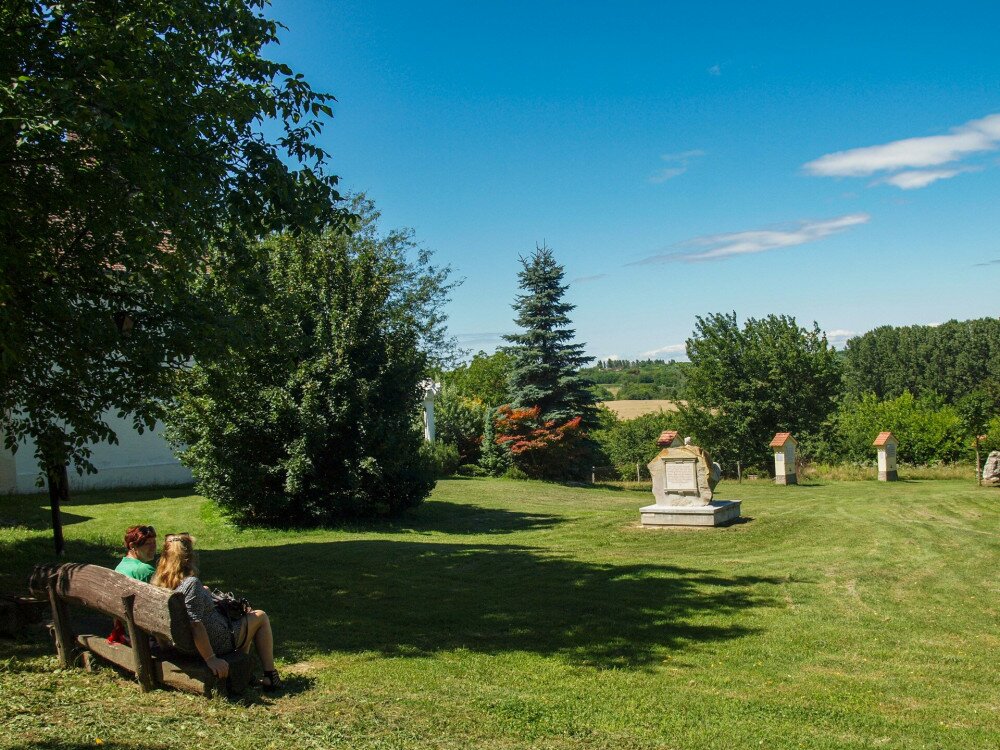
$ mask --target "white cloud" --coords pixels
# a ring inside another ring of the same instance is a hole
[[[661,155],[661,160],[672,165],[662,168],[653,174],[648,179],[649,183],[659,184],[685,173],[691,160],[705,155],[705,152],[699,149],[695,149],[686,151]]]
[[[649,182],[655,184],[659,184],[687,172],[687,166],[682,167],[670,167],[664,168],[656,172],[649,177]]]
[[[714,76],[721,76],[722,72],[722,66],[719,64],[714,64],[707,69],[707,74]]]
[[[665,354],[686,354],[686,344],[681,343],[679,344],[673,344],[642,353],[639,358],[655,358]]]
[[[929,170],[911,170],[899,172],[881,181],[906,190],[922,188],[939,180],[950,178],[963,173],[977,170],[971,168],[960,168]]]
[[[582,284],[594,282],[603,279],[609,275],[607,273],[597,274],[598,275],[584,276],[575,278],[570,281],[571,284]]]
[[[834,329],[826,332],[827,340],[832,346],[843,347],[849,339],[857,335],[857,332],[846,329]]]
[[[971,121],[954,128],[946,135],[909,138],[878,145],[853,149],[827,154],[804,165],[804,169],[812,175],[848,177],[868,176],[883,172],[896,174],[881,181],[906,189],[913,189],[927,186],[938,180],[949,178],[969,169],[960,167],[931,170],[926,168],[952,164],[973,155],[997,150],[1000,146],[1000,114],[992,114],[984,118]]]
[[[690,262],[721,259],[737,255],[756,253],[810,243],[868,222],[871,216],[864,213],[856,213],[825,220],[801,220],[789,229],[755,230],[706,236],[692,239],[680,244],[679,249],[645,258],[626,265],[647,265],[678,261]]]

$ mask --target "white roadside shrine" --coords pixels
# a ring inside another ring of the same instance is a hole
[[[769,444],[774,451],[775,483],[781,485],[792,485],[797,484],[797,475],[795,465],[797,442],[790,432],[778,432]]]

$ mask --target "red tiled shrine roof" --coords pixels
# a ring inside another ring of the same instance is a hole
[[[771,447],[783,447],[787,441],[791,438],[791,432],[780,432],[776,433],[769,445]]]
[[[890,439],[896,442],[899,442],[889,431],[885,431],[880,433],[873,443],[873,446],[885,446]]]
[[[661,447],[669,447],[677,437],[678,431],[674,430],[668,430],[662,432],[657,440],[657,445]]]

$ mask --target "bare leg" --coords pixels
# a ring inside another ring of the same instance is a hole
[[[246,615],[247,619],[247,634],[243,648],[244,652],[249,652],[251,644],[255,645],[263,668],[266,672],[274,670],[273,651],[273,636],[268,616],[263,610],[254,610]]]

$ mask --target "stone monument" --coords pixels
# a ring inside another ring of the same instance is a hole
[[[1000,451],[991,451],[988,456],[982,470],[982,484],[990,486],[1000,486]]]
[[[741,501],[713,501],[713,492],[722,474],[718,464],[713,463],[707,452],[686,440],[681,444],[675,431],[666,431],[657,442],[663,450],[648,464],[655,503],[639,509],[642,526],[685,526],[708,527],[723,525],[739,518]]]
[[[891,432],[886,431],[880,433],[873,443],[878,451],[878,481],[897,481],[898,477],[896,463],[898,440],[893,436]]]
[[[797,442],[792,436],[790,432],[778,432],[769,444],[774,449],[775,483],[779,485],[792,485],[797,484],[797,475],[795,465]]]

